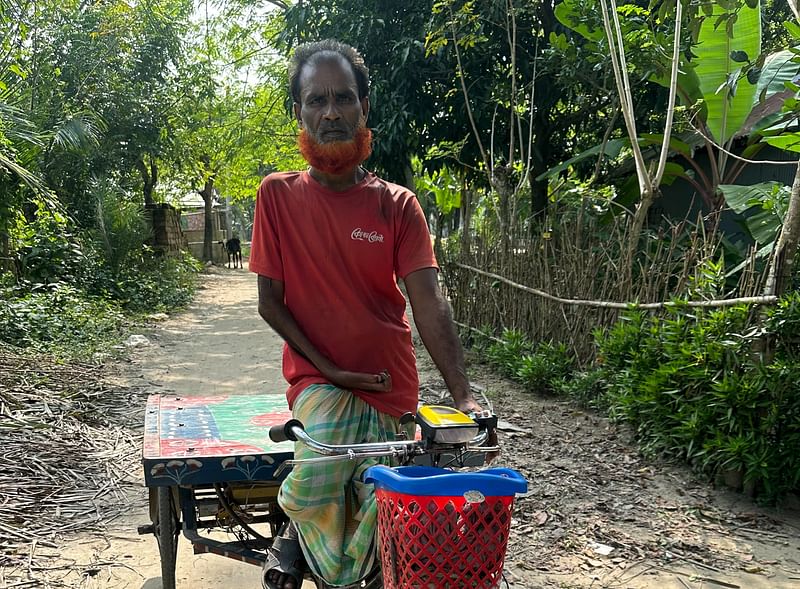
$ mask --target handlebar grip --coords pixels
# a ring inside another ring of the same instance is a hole
[[[297,427],[304,429],[302,422],[296,419],[292,419],[283,424],[272,426],[269,430],[268,434],[270,439],[274,442],[278,443],[288,441],[286,440],[297,441],[292,428]]]
[[[487,414],[481,416],[475,417],[474,420],[479,426],[479,431],[488,430],[493,430],[497,428],[498,420],[497,416],[493,414]]]

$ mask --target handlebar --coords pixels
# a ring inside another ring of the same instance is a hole
[[[467,442],[457,443],[438,443],[432,444],[427,440],[408,440],[402,439],[382,442],[336,445],[322,443],[311,437],[305,430],[301,421],[292,419],[281,425],[272,426],[269,431],[269,438],[275,442],[292,441],[300,441],[321,457],[312,458],[284,461],[275,472],[275,477],[279,476],[286,468],[299,464],[327,462],[334,460],[352,460],[371,457],[392,457],[401,461],[425,454],[433,454],[451,451],[476,452],[495,452],[500,450],[497,446],[482,446],[489,438],[491,430],[496,426],[497,417],[482,416],[474,420],[480,425],[477,435]]]
[[[304,431],[302,422],[296,419],[291,419],[283,424],[273,426],[269,429],[268,436],[274,442],[278,443],[288,441],[297,441],[297,437],[293,429],[297,427],[300,431]]]
[[[403,454],[411,453],[421,443],[414,440],[399,440],[384,442],[351,444],[347,445],[332,445],[319,442],[313,438],[306,432],[302,423],[298,420],[292,419],[284,424],[271,427],[269,431],[269,436],[274,442],[290,441],[301,441],[313,451],[324,456],[349,456],[359,457],[393,455],[398,453]]]

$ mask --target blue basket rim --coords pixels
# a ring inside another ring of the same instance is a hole
[[[478,491],[486,497],[513,496],[527,491],[527,481],[519,472],[508,468],[490,468],[475,472],[458,472],[441,468],[425,466],[390,467],[379,465],[368,468],[364,475],[364,482],[374,484],[376,488],[410,495],[429,496],[458,496],[470,491]]]

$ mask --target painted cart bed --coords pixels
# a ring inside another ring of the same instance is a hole
[[[150,395],[146,407],[142,458],[146,486],[150,488],[151,525],[139,526],[139,533],[154,533],[158,541],[162,572],[162,583],[165,589],[176,589],[175,566],[178,536],[181,532],[191,543],[195,553],[213,553],[260,566],[265,558],[265,550],[286,518],[277,505],[276,498],[279,482],[273,474],[280,464],[293,456],[293,442],[273,443],[268,436],[269,427],[285,423],[292,417],[283,394],[238,394],[207,397],[164,395]],[[236,512],[239,505],[247,510],[249,524],[269,524],[270,536],[248,541],[221,541],[199,533],[203,529],[228,528],[235,523],[227,513]]]
[[[206,397],[150,395],[146,406],[143,452],[145,483],[148,487],[202,484],[241,481],[272,481],[275,469],[284,460],[291,458],[293,446],[291,442],[273,443],[268,436],[269,427],[287,422],[291,416],[285,397],[277,394],[208,396]]]

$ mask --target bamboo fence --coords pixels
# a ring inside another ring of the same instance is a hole
[[[624,310],[634,307],[655,312],[680,305],[696,308],[714,308],[739,304],[766,305],[775,303],[776,297],[759,296],[764,282],[753,251],[744,264],[738,285],[725,291],[702,274],[709,263],[717,259],[721,250],[721,237],[714,231],[706,231],[700,222],[693,228],[684,223],[666,226],[643,237],[634,278],[627,283],[620,280],[621,249],[627,238],[627,228],[622,222],[601,228],[595,222],[585,222],[575,218],[563,220],[554,230],[515,238],[512,247],[503,249],[490,239],[473,238],[469,247],[442,252],[444,287],[451,302],[457,323],[485,337],[496,337],[506,329],[520,330],[534,342],[566,343],[583,366],[594,357],[594,330],[610,328]]]

